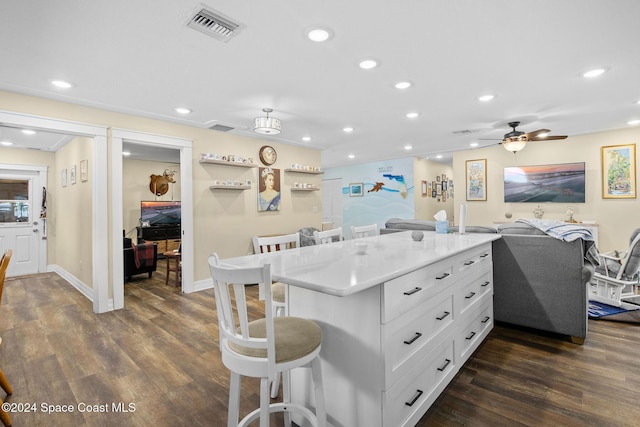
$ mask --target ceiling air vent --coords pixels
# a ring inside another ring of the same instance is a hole
[[[226,42],[237,34],[243,27],[241,24],[235,22],[219,13],[212,10],[201,5],[194,13],[189,20],[187,24],[190,27],[224,42]]]
[[[234,127],[217,124],[215,125],[210,127],[209,129],[217,131],[226,132],[228,132],[234,129]]]

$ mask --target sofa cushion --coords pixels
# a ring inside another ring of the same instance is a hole
[[[492,227],[480,226],[466,226],[465,229],[465,233],[494,233],[492,234],[498,233],[496,229]],[[454,232],[454,233],[459,231],[459,226],[453,226],[455,227],[450,227],[450,231]]]
[[[497,227],[498,233],[503,234],[531,235],[541,235],[546,236],[547,234],[543,231],[537,228],[524,223],[516,222],[511,223],[507,223],[501,224]]]
[[[385,227],[388,229],[418,230],[431,231],[435,231],[435,222],[426,220],[409,219],[391,218],[385,223]]]

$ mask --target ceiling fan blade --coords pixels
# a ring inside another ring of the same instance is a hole
[[[530,140],[538,135],[543,133],[547,133],[547,134],[551,131],[547,129],[541,129],[531,132],[529,132],[525,134],[528,139]]]
[[[567,136],[565,135],[557,135],[559,136],[554,136],[538,137],[530,138],[529,141],[539,141],[558,140],[562,140],[567,138]]]

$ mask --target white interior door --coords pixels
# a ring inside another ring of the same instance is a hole
[[[322,181],[322,221],[332,223],[334,229],[342,226],[342,179],[330,179]]]
[[[32,169],[16,166],[19,169],[13,169],[8,165],[3,165],[0,169],[0,251],[13,250],[13,255],[7,271],[7,276],[18,276],[38,273],[41,269],[41,264],[46,266],[46,242],[43,238],[44,222],[40,217],[42,202],[41,168],[36,167]]]

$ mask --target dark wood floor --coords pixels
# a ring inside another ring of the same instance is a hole
[[[0,363],[15,392],[5,400],[19,404],[32,404],[33,412],[11,413],[15,426],[226,426],[228,374],[221,362],[217,342],[218,337],[212,290],[182,295],[177,288],[164,285],[164,273],[159,270],[151,281],[140,275],[125,286],[125,309],[99,315],[93,314],[91,303],[62,279],[53,273],[7,280],[0,313],[0,335],[3,339]],[[567,338],[498,324],[487,339],[418,424],[422,426],[629,426],[640,424],[640,325],[590,320],[588,338],[583,346],[572,344]],[[258,405],[258,383],[253,380],[244,380],[241,412],[245,413]],[[78,412],[85,406],[99,410],[108,408],[109,412]],[[74,413],[59,412],[62,408],[53,405],[72,405]],[[113,404],[120,404],[131,412],[114,412]],[[53,413],[45,414],[43,405],[52,405]]]

